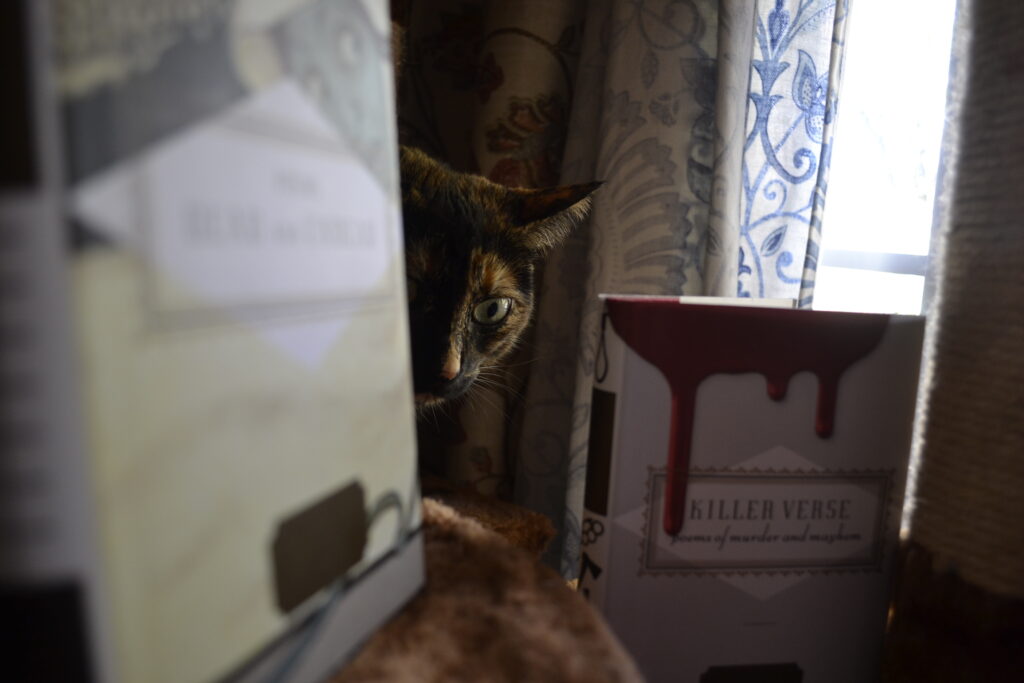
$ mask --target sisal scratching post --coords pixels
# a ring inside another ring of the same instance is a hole
[[[901,573],[887,653],[887,681],[1016,681],[1024,667],[1024,3],[995,0],[968,1],[970,31],[962,86],[963,94],[939,298],[933,314],[919,472],[910,536]]]

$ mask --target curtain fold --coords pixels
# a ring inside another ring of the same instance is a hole
[[[820,232],[820,219],[826,185],[833,123],[835,119],[847,3],[825,2],[758,0],[754,28],[747,123],[742,174],[742,215],[737,229],[740,235],[738,294],[742,296],[801,299],[802,305],[809,305]],[[807,296],[800,298],[801,283],[807,283]],[[815,221],[819,227],[817,231],[810,230]]]
[[[826,0],[594,0],[587,2],[505,3],[419,3],[412,12],[410,62],[402,90],[404,136],[462,167],[513,185],[538,185],[602,180],[590,222],[549,258],[540,283],[534,329],[504,388],[439,419],[450,474],[502,493],[552,518],[559,534],[546,559],[569,577],[576,572],[589,423],[590,393],[599,332],[599,293],[781,297],[810,302],[840,77],[847,2]]]
[[[736,296],[740,239],[742,170],[750,78],[756,4],[747,0],[722,0],[719,6],[717,78],[715,136],[716,145],[708,239],[706,243],[704,293],[711,296]]]
[[[595,178],[606,182],[596,197],[590,223],[549,263],[537,318],[539,341],[560,340],[548,347],[529,378],[520,446],[516,456],[515,501],[551,516],[560,532],[546,559],[568,576],[576,571],[589,424],[590,390],[599,341],[600,307],[596,294],[603,292],[700,295],[703,291],[702,269],[709,213],[714,149],[715,57],[717,49],[717,1],[688,3],[632,3],[601,1],[588,3],[576,94],[563,163],[564,182]]]

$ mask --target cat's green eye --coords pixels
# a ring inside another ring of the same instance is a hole
[[[510,311],[512,304],[511,299],[504,297],[497,297],[484,300],[477,304],[473,311],[473,317],[476,322],[486,325],[495,325],[503,321]]]

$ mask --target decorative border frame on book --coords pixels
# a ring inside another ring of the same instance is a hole
[[[750,545],[761,550],[744,557],[712,560],[707,557],[666,559],[664,550],[659,554],[656,539],[667,536],[661,527],[661,495],[666,477],[666,468],[649,467],[643,510],[643,533],[638,561],[638,576],[793,576],[809,574],[874,573],[883,571],[886,544],[892,509],[895,469],[868,469],[814,470],[775,468],[690,469],[686,518],[682,533],[669,544],[691,542],[722,547],[729,543]],[[870,543],[852,556],[811,554],[773,559],[765,550],[765,543],[832,546],[836,543],[861,541],[869,531]],[[865,497],[858,501],[825,497],[796,499],[772,494],[765,487],[789,487],[816,486],[860,489]],[[694,498],[694,485],[709,484],[758,487],[754,497],[744,499],[746,507],[736,498],[729,507],[723,499]],[[687,523],[695,512],[704,516],[699,522],[724,524],[718,533],[704,533],[708,529],[692,529],[687,539]],[[866,525],[864,521],[844,535],[844,520],[856,512],[872,517]],[[757,519],[734,519],[734,511],[743,514],[745,510],[758,512]],[[761,527],[733,532],[731,521]],[[790,526],[784,530],[770,528],[778,519],[778,512]],[[831,529],[811,528],[812,521],[832,525]],[[803,525],[799,534],[791,528],[794,523]]]

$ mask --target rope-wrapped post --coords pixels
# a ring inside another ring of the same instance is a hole
[[[960,3],[969,20],[958,29],[967,31],[959,112],[939,290],[929,334],[924,405],[920,435],[920,460],[909,539],[906,545],[888,641],[886,672],[887,681],[1018,681],[1024,670],[1024,2],[970,0]]]

